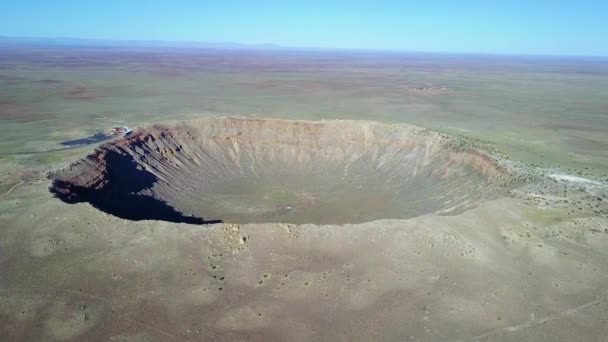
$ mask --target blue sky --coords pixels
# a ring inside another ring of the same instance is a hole
[[[285,46],[387,50],[567,55],[608,55],[608,0],[553,1],[544,0],[478,1],[381,1],[315,1],[266,1],[106,0],[81,0],[77,1],[55,0],[0,0],[0,35],[38,37],[64,37],[106,39],[221,42],[232,42],[250,44],[276,44]]]

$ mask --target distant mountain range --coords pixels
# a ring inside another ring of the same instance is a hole
[[[447,57],[473,57],[483,58],[494,57],[525,58],[573,59],[604,62],[608,60],[608,56],[571,56],[512,54],[496,54],[469,52],[454,52],[426,51],[384,50],[353,48],[328,48],[284,46],[276,44],[249,44],[230,42],[171,41],[149,40],[122,40],[52,37],[17,37],[0,35],[0,47],[47,47],[102,48],[180,48],[230,50],[251,50],[278,51],[285,52],[290,51],[299,52],[328,52],[339,53],[396,54],[400,55],[407,54],[412,55],[427,56],[431,55]]]

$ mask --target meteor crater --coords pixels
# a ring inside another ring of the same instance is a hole
[[[128,136],[103,144],[86,157],[53,174],[52,192],[66,203],[88,202],[96,208],[114,216],[132,220],[159,220],[199,224],[220,222],[239,223],[283,222],[288,223],[338,224],[357,223],[382,219],[404,219],[426,214],[454,215],[473,207],[485,200],[502,196],[513,186],[511,173],[486,153],[475,149],[460,149],[446,135],[409,125],[390,125],[366,121],[298,121],[246,118],[206,118],[191,121],[154,125],[136,130]]]

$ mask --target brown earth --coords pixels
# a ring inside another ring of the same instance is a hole
[[[95,94],[90,90],[86,88],[82,87],[74,87],[66,92],[66,96],[64,97],[71,99],[75,99],[89,101],[95,100],[96,98]]]

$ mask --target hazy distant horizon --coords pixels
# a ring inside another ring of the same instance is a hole
[[[123,48],[127,47],[140,48],[188,48],[250,50],[289,51],[301,51],[370,53],[421,54],[464,56],[468,55],[477,56],[529,57],[566,58],[581,58],[608,59],[608,54],[603,55],[561,54],[507,53],[498,52],[494,53],[471,51],[454,52],[438,50],[377,49],[369,48],[349,48],[283,45],[271,43],[245,43],[226,41],[149,40],[141,39],[110,39],[75,37],[21,36],[0,35],[0,48],[4,44],[8,45],[74,47],[84,47]]]

